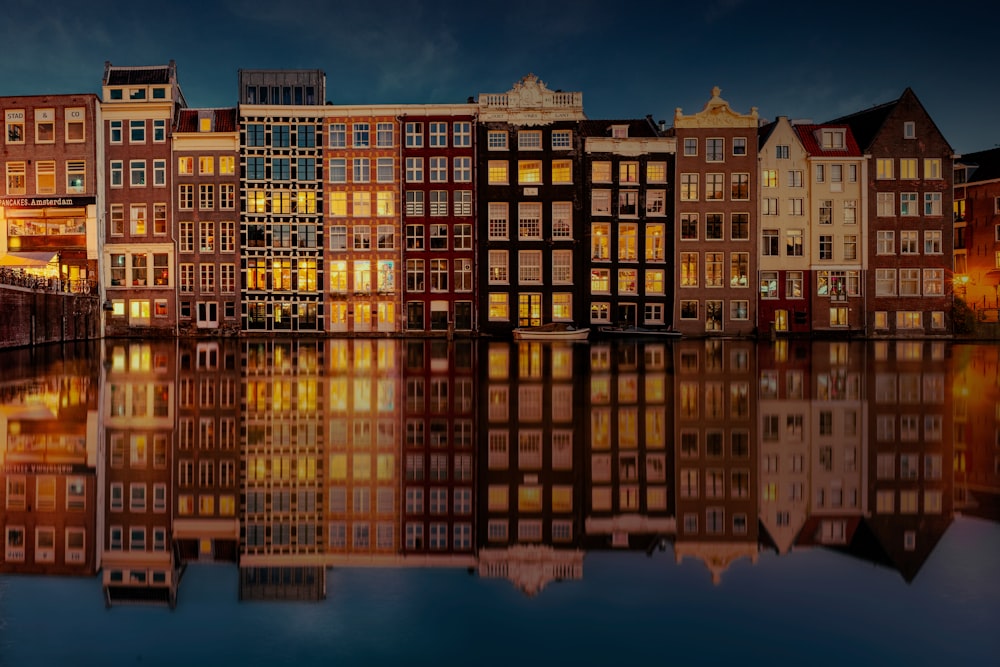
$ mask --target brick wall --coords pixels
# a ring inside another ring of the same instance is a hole
[[[71,294],[14,286],[0,285],[0,348],[10,348],[65,341],[95,339],[100,336],[100,305],[97,296]]]

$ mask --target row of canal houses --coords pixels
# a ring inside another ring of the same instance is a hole
[[[877,336],[949,334],[952,330],[953,238],[953,151],[910,88],[894,101],[819,125],[780,117],[772,122],[733,109],[715,88],[701,112],[676,110],[672,126],[647,118],[593,121],[584,115],[582,93],[552,90],[529,74],[505,93],[485,94],[461,104],[343,105],[328,103],[325,74],[318,70],[240,70],[237,106],[209,109],[188,107],[172,61],[167,66],[125,67],[106,64],[100,94],[0,98],[6,120],[1,163],[7,186],[2,199],[4,265],[50,267],[69,289],[99,289],[104,305],[104,333],[114,336],[268,332],[509,335],[515,327],[560,322],[586,328],[620,324],[674,329],[690,336],[830,332]]]

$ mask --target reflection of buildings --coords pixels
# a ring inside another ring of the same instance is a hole
[[[847,542],[847,526],[859,519],[867,510],[865,445],[867,441],[863,406],[864,348],[863,344],[835,341],[813,343],[811,356],[813,388],[810,404],[811,416],[807,433],[810,459],[808,465],[811,517],[818,522],[818,542],[835,544]]]
[[[474,343],[465,339],[450,344],[440,338],[431,340],[408,340],[403,343],[406,356],[403,374],[406,401],[403,405],[404,447],[405,464],[403,517],[404,535],[401,552],[409,559],[420,555],[430,562],[473,565],[475,501],[475,384]]]
[[[689,556],[702,560],[711,571],[713,582],[718,583],[722,574],[734,560],[747,557],[756,562],[758,532],[756,490],[759,467],[756,428],[756,345],[748,341],[725,341],[708,339],[704,341],[680,341],[674,344],[674,364],[677,380],[674,403],[675,419],[676,513],[678,521],[675,555],[678,561]]]
[[[667,406],[672,404],[673,391],[666,378],[673,361],[669,346],[663,343],[642,345],[624,340],[618,344],[591,344],[589,351],[589,410],[590,422],[586,442],[589,494],[585,496],[587,545],[644,548],[667,535],[674,535],[676,528],[672,485],[674,478],[674,458],[667,448],[672,431]]]
[[[0,386],[0,523],[4,550],[0,554],[0,573],[93,575],[100,566],[99,531],[99,480],[102,476],[96,408],[97,395],[96,376],[86,361],[52,363],[43,374],[30,378],[7,378]]]
[[[20,269],[42,277],[66,281],[65,290],[88,292],[98,284],[97,194],[104,178],[104,165],[98,162],[98,153],[103,154],[103,147],[98,147],[97,98],[93,94],[13,97],[0,98],[4,114],[3,135],[5,183],[0,200],[0,267]]]
[[[142,343],[119,340],[106,342],[104,387],[102,409],[106,455],[106,478],[103,491],[104,530],[102,537],[103,582],[107,603],[154,600],[174,605],[179,575],[178,562],[172,547],[171,516],[172,467],[171,458],[175,419],[176,368],[174,342]]]
[[[235,343],[217,341],[194,342],[180,341],[177,389],[177,420],[174,459],[177,473],[172,494],[173,539],[182,558],[236,561],[239,538],[238,506],[240,460],[237,430],[240,394],[238,352]]]
[[[780,555],[791,549],[809,514],[811,449],[811,442],[808,437],[812,432],[812,378],[808,342],[778,339],[771,345],[760,347],[758,351],[759,377],[758,411],[759,417],[759,456],[760,494],[759,517],[761,526]]]
[[[583,478],[577,447],[583,436],[583,385],[573,379],[581,377],[588,347],[569,344],[517,343],[485,343],[479,348],[485,356],[481,376],[484,380],[480,401],[480,413],[479,516],[480,532],[477,541],[482,575],[511,577],[527,594],[534,594],[554,578],[582,577],[582,568],[577,567],[582,530],[581,518]]]
[[[954,507],[952,458],[954,450],[951,388],[952,381],[945,355],[947,348],[943,342],[907,341],[880,341],[868,346],[867,394],[871,416],[868,423],[868,496],[871,500],[867,523],[876,541],[907,580],[911,580],[952,521]]]
[[[320,599],[325,596],[324,543],[324,440],[327,436],[321,403],[324,393],[320,390],[326,342],[308,339],[296,340],[252,339],[244,343],[243,366],[243,427],[240,432],[242,504],[241,508],[240,599]],[[331,419],[330,440],[341,437]],[[331,479],[337,466],[331,460]]]
[[[1000,347],[983,345],[953,348],[952,365],[954,369],[953,389],[954,441],[953,464],[955,509],[964,513],[1000,521],[1000,388],[996,380],[1000,371]]]

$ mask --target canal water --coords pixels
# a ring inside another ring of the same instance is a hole
[[[116,341],[0,353],[0,540],[0,665],[353,664],[720,664],[994,664],[999,651],[1000,585],[994,569],[1000,555],[1000,348],[927,341],[595,341],[570,344],[408,340],[261,339],[238,341]]]

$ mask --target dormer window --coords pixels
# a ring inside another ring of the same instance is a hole
[[[129,99],[132,100],[142,100],[146,99],[146,88],[138,88],[130,90]]]
[[[158,88],[153,88],[152,93],[152,99],[166,99],[166,89],[161,87],[156,87]]]
[[[613,138],[628,138],[628,125],[614,125],[611,129],[611,134]]]
[[[826,150],[837,149],[843,149],[845,146],[845,132],[841,129],[834,129],[832,130],[822,130],[821,137],[821,142],[822,148]]]
[[[199,118],[199,132],[211,132],[212,128],[212,118],[208,116],[204,116]]]
[[[112,100],[123,100],[123,89],[111,89],[109,92],[109,98]]]

